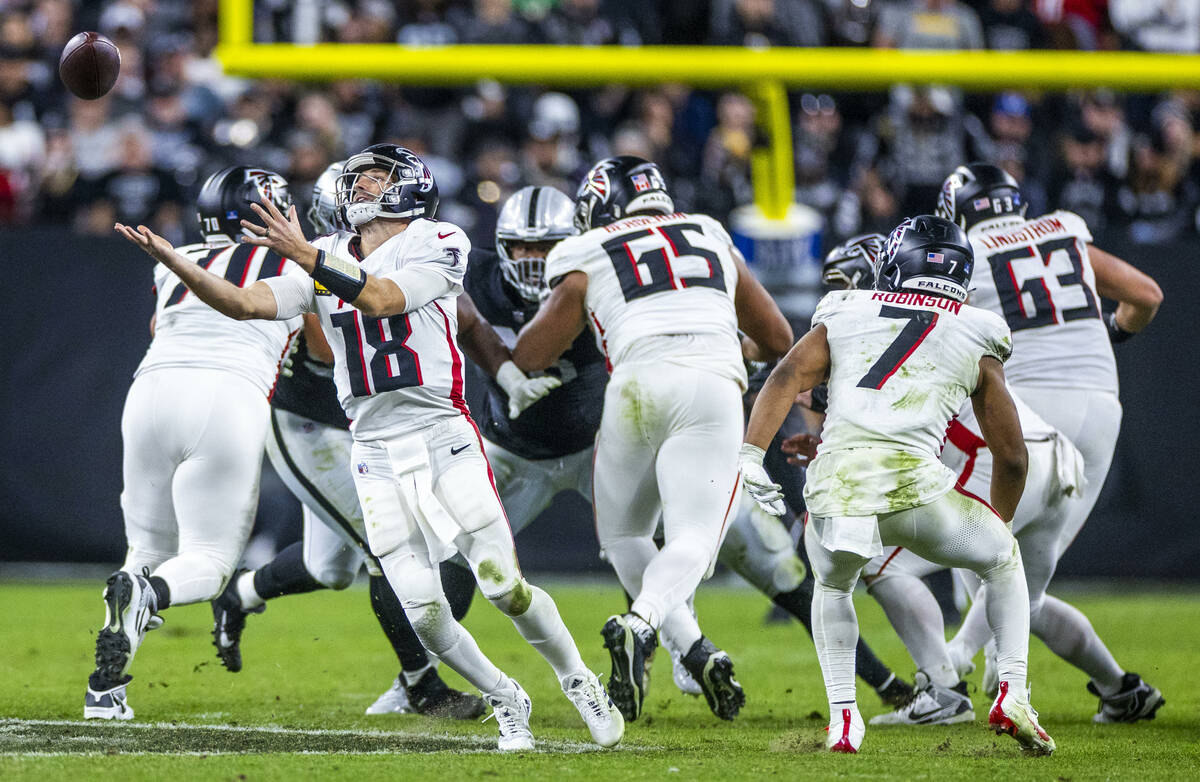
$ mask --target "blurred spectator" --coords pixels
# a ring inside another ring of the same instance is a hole
[[[180,209],[184,200],[182,191],[171,172],[155,164],[149,135],[140,125],[130,125],[121,132],[119,143],[119,168],[105,175],[90,185],[89,200],[94,211],[111,212],[118,221],[134,225],[143,223],[155,226],[173,240],[182,238],[183,228],[180,222]],[[111,231],[111,224],[102,227],[105,233]]]
[[[878,47],[908,49],[980,49],[985,45],[979,18],[973,10],[956,0],[912,0],[912,2],[886,5],[882,8],[872,44]]]
[[[1035,0],[1035,10],[1046,29],[1049,47],[1056,49],[1074,49],[1091,50],[1113,48],[1107,10],[1108,0]]]
[[[1059,208],[1076,213],[1083,217],[1094,234],[1103,233],[1115,208],[1114,200],[1118,183],[1106,166],[1103,140],[1093,131],[1079,122],[1070,128],[1063,138],[1061,159],[1049,178],[1048,196],[1051,208]]]
[[[557,187],[564,192],[573,193],[579,169],[584,165],[577,146],[580,121],[579,109],[571,98],[565,94],[551,92],[543,95],[535,102],[526,140],[522,150],[522,173],[525,184]]]
[[[855,170],[874,169],[897,189],[895,193],[905,214],[929,213],[934,206],[944,178],[959,164],[972,160],[990,160],[993,156],[992,142],[978,118],[962,110],[951,93],[943,87],[916,87],[900,85],[892,89],[887,113],[877,121],[872,133],[865,135],[856,156]]]
[[[548,43],[562,45],[575,45],[592,46],[616,44],[635,47],[643,42],[634,24],[629,20],[612,13],[615,9],[604,9],[608,13],[602,13],[601,0],[560,0],[559,4],[542,19],[539,26],[541,36]]]
[[[749,203],[753,200],[753,189],[751,180],[750,159],[755,137],[755,107],[743,94],[730,92],[720,96],[717,107],[717,124],[712,130],[704,148],[700,176],[700,186],[697,192],[697,209],[723,220],[727,218],[730,211],[738,205]]]
[[[984,30],[986,48],[997,50],[1022,50],[1044,48],[1046,41],[1045,30],[1037,17],[1028,7],[1025,0],[988,0],[979,11],[979,18]]]
[[[1196,0],[1109,0],[1108,12],[1113,26],[1135,48],[1147,51],[1185,53],[1200,53],[1200,2]]]
[[[1108,89],[1099,89],[1083,95],[1079,101],[1079,115],[1082,123],[1096,134],[1105,143],[1106,164],[1112,174],[1118,178],[1123,178],[1128,170],[1130,153],[1131,133],[1126,123],[1124,110],[1117,94]]]
[[[40,180],[40,171],[45,155],[45,139],[41,128],[35,121],[16,119],[8,105],[0,101],[0,224],[25,221],[31,214]]]
[[[876,0],[825,0],[829,9],[830,43],[851,46],[869,46],[872,39],[874,29],[879,13],[880,2]]]
[[[771,46],[821,46],[826,40],[822,10],[815,0],[712,0],[711,39],[714,44],[759,48]]]
[[[830,219],[846,183],[846,177],[853,155],[852,133],[843,131],[843,119],[833,98],[826,94],[804,94],[800,99],[800,109],[796,116],[794,150],[796,165],[796,200],[814,208]]]
[[[1010,162],[1024,173],[1019,178],[1025,188],[1030,188],[1030,180],[1035,181],[1040,185],[1045,182],[1050,164],[1050,150],[1047,144],[1034,143],[1033,132],[1033,110],[1027,99],[1019,93],[1009,92],[997,96],[992,106],[988,127],[995,144],[994,154],[998,165],[1003,165],[1002,161]]]
[[[532,30],[526,22],[514,13],[512,0],[473,0],[473,13],[459,13],[457,17],[461,38],[464,43],[495,44],[508,44],[531,43]]]
[[[1187,176],[1190,159],[1173,152],[1169,145],[1169,140],[1159,127],[1147,136],[1139,137],[1135,145],[1131,169],[1128,179],[1119,189],[1117,197],[1121,218],[1125,221],[1130,239],[1141,244],[1157,244],[1171,242],[1196,229],[1197,208],[1200,203],[1200,186]]]

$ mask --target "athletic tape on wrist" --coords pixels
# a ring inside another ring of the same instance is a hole
[[[326,254],[324,250],[319,250],[316,265],[310,276],[322,285],[334,295],[347,302],[353,302],[365,287],[367,275],[357,264]]]

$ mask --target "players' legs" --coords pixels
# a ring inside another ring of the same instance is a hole
[[[881,516],[879,522],[880,535],[886,544],[904,546],[923,558],[945,566],[968,568],[980,576],[986,589],[985,605],[988,623],[997,642],[997,663],[1000,679],[1021,698],[1025,692],[1029,626],[1028,594],[1018,544],[1003,521],[981,501],[955,489],[925,506]]]
[[[153,569],[177,553],[178,539],[175,514],[171,493],[171,483],[174,472],[182,456],[167,438],[163,437],[159,425],[159,412],[155,407],[156,389],[164,373],[152,372],[135,379],[128,393],[121,424],[123,443],[123,471],[124,485],[121,498],[127,541],[127,555],[121,569],[131,573],[141,573],[144,568]]]
[[[851,552],[829,550],[822,544],[814,523],[806,525],[804,541],[808,558],[814,574],[814,593],[812,609],[813,637],[824,679],[831,717],[847,708],[857,714],[855,688],[855,651],[858,639],[858,625],[852,597],[854,587],[867,558]]]
[[[922,578],[944,568],[918,556],[908,549],[900,547],[889,547],[866,567],[864,578],[869,592],[879,603],[919,669],[924,672],[934,684],[943,687],[953,687],[960,679],[947,648],[942,610],[936,599]]]
[[[531,523],[551,503],[556,492],[551,473],[551,467],[557,460],[529,460],[515,454],[490,440],[483,439],[485,453],[513,535],[517,534]]]

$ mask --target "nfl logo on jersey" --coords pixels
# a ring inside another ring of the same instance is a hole
[[[929,252],[927,255],[927,262],[930,263],[940,264],[944,263],[944,254],[942,253]]]

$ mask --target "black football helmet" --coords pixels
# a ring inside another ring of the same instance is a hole
[[[433,175],[421,159],[409,149],[393,144],[375,144],[352,156],[345,161],[343,172],[338,176],[336,205],[351,225],[357,227],[375,218],[398,219],[434,218],[439,200],[438,190]],[[354,187],[367,170],[382,169],[388,174],[381,179],[370,177],[379,183],[379,195],[371,195]]]
[[[244,232],[239,220],[246,219],[257,223],[261,221],[250,205],[261,204],[267,199],[286,215],[293,202],[287,181],[279,174],[269,170],[234,165],[211,175],[201,188],[196,204],[201,233],[206,244],[226,244],[236,241]]]
[[[855,236],[830,251],[823,262],[822,280],[831,289],[870,289],[874,288],[876,259],[883,247],[885,238],[882,234],[871,233]]]
[[[594,165],[585,177],[577,192],[574,221],[577,229],[582,232],[614,222],[634,213],[643,212],[669,214],[675,211],[674,203],[667,191],[664,177],[656,164],[636,156],[619,156],[602,160]]]
[[[895,292],[908,291],[941,296],[962,302],[966,299],[974,261],[972,248],[964,230],[949,220],[931,215],[919,215],[905,220],[891,232],[877,258],[875,288],[881,291]]]
[[[935,211],[936,215],[955,223],[965,230],[984,220],[1011,214],[1023,217],[1027,208],[1015,178],[999,167],[986,163],[972,163],[964,166],[960,166],[944,181]]]

